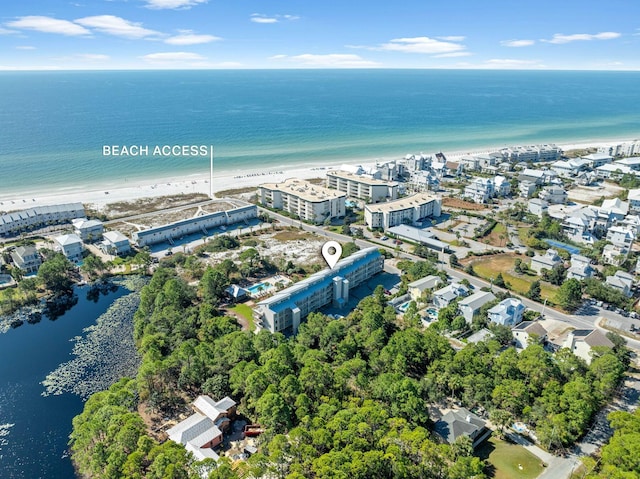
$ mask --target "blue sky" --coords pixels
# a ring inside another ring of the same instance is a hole
[[[0,16],[0,70],[29,69],[152,69],[175,68],[452,68],[640,70],[640,1],[636,0],[538,0],[534,2],[518,2],[510,0],[401,0],[396,2],[373,0],[325,0],[321,1],[285,0],[25,0],[4,3]]]

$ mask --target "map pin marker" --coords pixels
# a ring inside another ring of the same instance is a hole
[[[340,244],[336,241],[331,240],[326,242],[322,247],[322,255],[327,263],[332,270],[339,260],[341,256],[342,252],[342,248]]]

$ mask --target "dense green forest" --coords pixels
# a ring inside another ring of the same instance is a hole
[[[423,330],[412,322],[398,322],[381,286],[344,319],[331,319],[319,313],[310,314],[295,337],[240,331],[234,319],[218,314],[219,299],[230,278],[222,265],[204,270],[198,288],[189,285],[178,272],[176,263],[158,268],[148,286],[144,288],[135,321],[135,341],[143,359],[136,379],[125,379],[87,401],[84,412],[74,419],[71,446],[74,460],[80,472],[87,477],[122,478],[196,478],[201,471],[181,446],[168,441],[160,445],[151,437],[137,411],[139,406],[171,418],[202,392],[219,399],[228,394],[239,403],[238,412],[268,429],[261,437],[260,452],[234,468],[223,459],[210,474],[209,478],[261,477],[266,474],[282,478],[431,478],[452,479],[485,478],[485,464],[474,455],[468,439],[449,445],[437,441],[427,406],[456,402],[474,410],[485,411],[500,429],[518,419],[531,424],[543,446],[553,449],[570,445],[585,432],[593,415],[611,395],[624,374],[628,360],[624,346],[619,341],[615,349],[599,349],[590,367],[566,349],[553,355],[534,343],[521,353],[492,339],[455,350],[436,328]]]

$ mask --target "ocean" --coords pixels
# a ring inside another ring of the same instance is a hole
[[[129,182],[207,173],[208,157],[107,157],[102,154],[103,145],[215,145],[215,172],[278,170],[289,166],[401,157],[409,153],[448,151],[470,151],[524,144],[582,142],[592,140],[640,138],[640,86],[639,72],[421,70],[216,70],[212,71],[0,72],[0,193],[64,190],[110,184],[124,186]]]

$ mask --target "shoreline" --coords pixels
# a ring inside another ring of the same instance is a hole
[[[66,203],[80,202],[101,210],[108,204],[123,201],[133,201],[143,198],[168,196],[182,194],[202,193],[208,195],[210,191],[209,180],[209,171],[201,173],[193,173],[182,175],[177,174],[145,180],[136,180],[128,185],[124,185],[113,180],[86,185],[66,186],[53,190],[41,190],[4,193],[0,192],[0,211],[14,211],[39,206]],[[323,177],[327,171],[343,164],[355,165],[391,161],[403,158],[402,156],[351,159],[320,161],[311,165],[292,164],[275,167],[266,167],[264,172],[257,167],[250,172],[234,170],[227,170],[217,173],[214,165],[213,190],[214,194],[223,190],[251,187],[267,182],[277,182],[293,177],[304,179]],[[632,141],[613,139],[556,144],[564,151],[575,149],[593,148]],[[482,148],[482,150],[443,152],[448,159],[456,159],[466,155],[474,155],[497,151],[501,148]],[[414,152],[410,154],[419,154],[422,152]],[[431,155],[436,153],[425,153]]]

